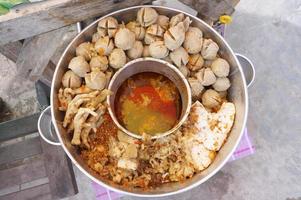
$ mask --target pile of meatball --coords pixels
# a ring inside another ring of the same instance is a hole
[[[97,28],[97,32],[93,34],[91,42],[85,42],[79,45],[76,49],[76,57],[72,58],[68,67],[70,71],[66,72],[63,78],[63,83],[64,87],[77,88],[82,85],[83,78],[87,87],[93,90],[102,90],[107,86],[113,73],[124,66],[128,61],[142,57],[151,57],[165,60],[175,65],[183,74],[187,79],[191,87],[193,100],[200,100],[205,107],[210,110],[217,110],[226,98],[228,89],[231,85],[228,77],[230,70],[229,63],[218,55],[219,47],[214,41],[209,38],[204,37],[202,31],[196,27],[190,26],[191,22],[190,18],[181,13],[170,18],[167,16],[158,14],[156,10],[150,7],[145,7],[138,10],[136,20],[125,23],[123,22],[119,23],[114,17],[108,17],[99,21]]]

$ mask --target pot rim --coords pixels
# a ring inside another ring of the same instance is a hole
[[[73,42],[77,40],[87,29],[93,26],[101,20],[107,17],[129,10],[133,9],[137,9],[145,7],[160,8],[172,11],[179,13],[183,13],[184,15],[188,16],[209,29],[218,37],[229,50],[235,61],[242,77],[243,87],[245,95],[245,104],[244,108],[245,112],[239,136],[235,142],[232,148],[228,154],[218,166],[210,173],[208,175],[192,184],[178,190],[170,192],[153,194],[143,194],[127,191],[122,190],[105,183],[98,179],[93,176],[80,165],[75,159],[69,151],[64,143],[58,128],[57,121],[54,116],[54,104],[53,99],[55,91],[54,90],[55,86],[55,82],[53,79],[51,86],[51,94],[50,98],[52,119],[55,130],[58,135],[59,140],[65,152],[74,164],[88,177],[95,182],[104,187],[112,191],[126,195],[141,197],[164,197],[173,195],[188,191],[198,186],[206,181],[218,172],[226,163],[230,158],[234,152],[238,145],[242,137],[244,129],[246,125],[247,118],[248,112],[248,95],[246,83],[242,69],[242,68],[232,49],[223,37],[215,30],[202,20],[184,11],[177,9],[164,6],[148,5],[139,5],[118,10],[110,13],[96,20],[88,26],[69,43],[61,57],[58,62],[57,66],[59,66],[63,59],[63,57],[70,48]],[[58,67],[56,67],[53,77],[56,78],[58,71]]]

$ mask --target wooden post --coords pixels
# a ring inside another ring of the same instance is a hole
[[[38,80],[44,71],[48,64],[51,58],[55,53],[60,46],[65,43],[66,39],[68,43],[77,33],[75,25],[72,25],[55,30],[33,37],[29,39],[26,39],[22,47],[21,52],[19,55],[16,63],[19,73],[25,75],[25,76],[29,75],[29,78],[33,81]]]
[[[144,4],[152,2],[152,0],[132,0],[128,1],[124,0],[120,1],[108,0],[53,0],[49,1],[45,1],[33,4],[25,4],[12,9],[9,13],[0,17],[0,46],[11,42],[16,41],[34,36],[43,33],[87,19],[103,15],[113,11],[132,6]]]
[[[62,148],[57,146],[51,145],[47,143],[41,139],[41,144],[43,152],[45,168],[46,168],[46,173],[49,179],[50,192],[53,199],[59,199],[75,195],[78,191],[78,190],[71,161],[67,156]]]

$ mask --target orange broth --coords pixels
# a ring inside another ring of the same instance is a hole
[[[181,98],[178,90],[174,83],[166,77],[160,74],[151,72],[142,72],[129,78],[118,88],[114,104],[115,104],[115,109],[118,121],[128,130],[137,134],[141,135],[144,133],[155,135],[169,130],[177,123],[181,113]]]

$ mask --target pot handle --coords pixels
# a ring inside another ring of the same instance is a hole
[[[241,54],[237,53],[235,53],[236,56],[241,65],[244,75],[248,89],[253,83],[255,78],[255,69],[253,64],[251,60],[245,56]]]
[[[58,139],[57,135],[54,129],[51,118],[51,106],[49,106],[44,110],[43,110],[38,120],[38,130],[40,135],[44,141],[50,144],[55,145],[61,145],[61,144]]]

